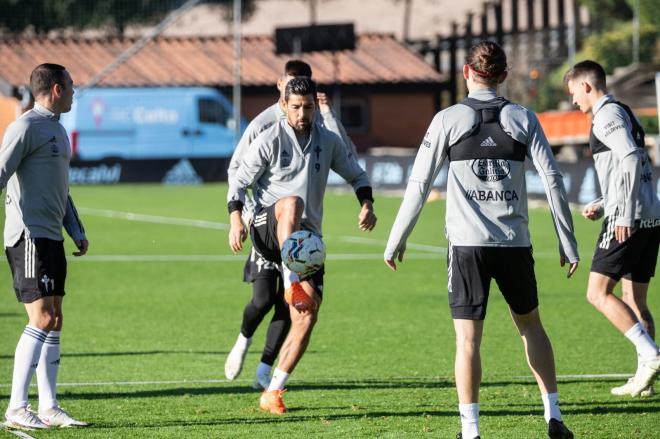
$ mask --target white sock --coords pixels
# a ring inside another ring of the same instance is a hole
[[[246,350],[250,347],[252,340],[251,336],[250,338],[245,337],[242,333],[239,333],[237,340],[235,344],[235,347],[237,347],[244,351],[248,351]]]
[[[38,366],[36,370],[38,387],[39,403],[39,411],[43,413],[52,408],[57,407],[56,388],[56,384],[60,361],[60,331],[50,331],[47,336],[42,348]]]
[[[283,390],[286,383],[289,377],[289,373],[283,371],[278,368],[276,368],[274,372],[269,386],[267,390],[269,391],[276,390]]]
[[[291,284],[295,282],[300,282],[299,277],[297,273],[293,272],[287,268],[284,264],[281,264],[284,287],[286,289],[290,288]]]
[[[463,439],[473,439],[480,435],[479,432],[479,403],[471,403],[469,404],[459,404],[459,409],[461,421]]]
[[[635,346],[639,359],[643,361],[656,357],[658,354],[658,347],[640,323],[639,322],[634,325],[624,334]]]
[[[558,421],[562,421],[562,418],[559,406],[558,397],[558,393],[554,392],[556,393],[544,394],[541,395],[544,407],[544,416],[546,423],[549,423],[550,419],[555,419]]]
[[[31,325],[27,325],[17,344],[15,353],[11,395],[9,409],[14,410],[27,407],[28,403],[28,388],[33,375],[37,367],[43,344],[47,336],[47,332],[41,330]]]
[[[256,376],[261,376],[266,375],[270,376],[270,373],[272,369],[272,366],[262,362],[260,362],[256,370]]]

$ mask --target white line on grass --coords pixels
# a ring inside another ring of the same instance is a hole
[[[224,379],[199,379],[195,380],[191,379],[182,379],[184,380],[140,381],[111,381],[89,382],[58,383],[57,387],[77,387],[100,386],[130,386],[153,385],[170,385],[193,384],[219,384],[232,382],[239,383],[251,383],[253,379],[239,379],[231,381]],[[570,379],[585,380],[607,378],[629,378],[632,374],[613,373],[608,374],[581,374],[557,375],[557,379]],[[322,379],[312,380],[300,380],[301,383],[317,383],[329,381],[338,382],[360,382],[369,383],[375,379],[369,378],[350,380],[343,378],[330,378],[326,377]],[[387,377],[383,380],[391,379],[393,382],[404,380],[433,381],[438,381],[440,377],[401,376],[399,377]],[[534,376],[513,376],[509,377],[493,376],[493,379],[511,378],[514,379],[526,379],[533,380]],[[0,383],[0,388],[6,388],[11,387],[11,383]]]
[[[172,225],[177,225],[219,230],[229,230],[229,225],[225,223],[193,219],[152,215],[93,208],[79,207],[77,211],[87,215],[143,222]],[[361,237],[345,236],[338,237],[330,236],[325,236],[326,239],[337,239],[343,242],[354,243],[383,247],[387,244],[385,241]],[[437,253],[446,253],[446,248],[442,247],[420,244],[408,243],[406,248],[411,249],[429,251]]]
[[[16,436],[20,437],[24,439],[35,439],[35,438],[21,431],[12,429],[12,427],[7,426],[6,423],[2,425],[5,425],[4,431],[5,431]]]
[[[228,230],[230,225],[223,223],[210,221],[162,216],[151,215],[102,209],[79,207],[78,211],[84,214],[109,218],[114,218],[134,221],[174,225],[178,225],[219,230]]]
[[[81,258],[69,258],[68,262],[231,262],[233,261],[244,262],[246,258],[245,254],[241,255],[87,255]],[[359,260],[382,260],[383,256],[381,253],[353,253],[349,254],[328,254],[327,260],[346,260],[350,261]],[[428,253],[422,254],[406,254],[406,259],[436,259],[439,255]]]
[[[225,223],[211,221],[163,216],[143,214],[102,209],[79,207],[78,211],[88,215],[151,223],[186,226],[218,230],[229,230],[229,225]],[[367,245],[372,245],[384,248],[387,243],[381,240],[354,236],[331,236],[326,235],[325,239],[331,240],[336,239],[343,242]],[[445,247],[407,242],[407,249],[411,249],[429,252],[439,254],[446,254],[447,249]],[[542,252],[535,252],[534,256],[540,258],[554,258],[558,256],[556,253]],[[421,258],[406,254],[406,258]],[[220,259],[224,261],[228,259]]]

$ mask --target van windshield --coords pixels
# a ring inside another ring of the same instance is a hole
[[[198,106],[199,122],[204,123],[211,123],[226,126],[227,124],[228,115],[220,102],[211,98],[200,98],[198,101]]]

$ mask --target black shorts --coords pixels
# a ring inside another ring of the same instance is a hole
[[[267,263],[273,264],[279,270],[282,262],[281,257],[281,252],[277,236],[277,221],[275,215],[275,204],[265,208],[256,208],[254,215],[254,219],[250,227],[250,234],[253,246],[254,252],[261,257],[264,264]],[[314,286],[319,297],[322,297],[324,274],[324,266],[323,266],[308,279]],[[259,263],[259,258],[255,258],[255,263],[248,266],[249,260],[246,264],[244,271],[244,280],[255,279],[255,267],[253,266]],[[264,271],[263,275],[272,275]],[[258,267],[256,267],[256,272],[259,273]]]
[[[250,234],[253,245],[257,252],[267,260],[281,265],[281,253],[277,237],[277,222],[275,214],[275,204],[265,208],[258,207],[255,211],[252,223],[250,227]]]
[[[43,297],[50,296],[65,296],[65,282],[67,271],[67,263],[65,255],[63,242],[44,238],[25,239],[22,236],[18,243],[11,247],[6,248],[5,252],[10,266],[13,278],[13,284],[18,301],[24,303],[31,303]]]
[[[481,320],[485,318],[491,279],[495,279],[500,290],[511,309],[517,314],[526,314],[538,307],[537,287],[534,270],[534,261],[531,247],[480,247],[454,246],[450,245],[447,258],[448,272],[449,303],[453,319]]]
[[[253,245],[244,267],[243,280],[249,283],[253,282],[259,278],[267,278],[280,277],[281,275],[278,265],[266,259],[259,253],[256,250]]]
[[[614,222],[606,219],[603,223],[594,254],[590,271],[599,273],[618,281],[623,277],[634,282],[643,283],[649,283],[650,279],[654,276],[660,243],[660,226],[648,228],[638,228],[624,243],[619,243],[614,236]]]

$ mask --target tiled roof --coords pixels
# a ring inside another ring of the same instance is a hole
[[[190,86],[194,85],[227,86],[233,84],[233,40],[229,37],[160,37],[148,44],[127,62],[111,73],[101,82],[100,86]],[[14,86],[26,83],[32,69],[41,62],[52,62],[65,65],[78,85],[83,85],[136,41],[126,38],[104,38],[94,39],[60,38],[55,39],[33,38],[0,40],[0,57],[3,61],[0,70],[0,80]],[[439,83],[444,78],[417,55],[398,42],[391,35],[371,34],[357,37],[356,51],[342,51],[337,54],[339,81],[344,84],[384,84]],[[243,86],[271,86],[282,70],[285,62],[292,56],[275,54],[273,38],[267,36],[243,37],[241,72]],[[299,56],[313,67],[315,80],[327,84],[334,82],[333,55],[329,52],[317,52]]]

